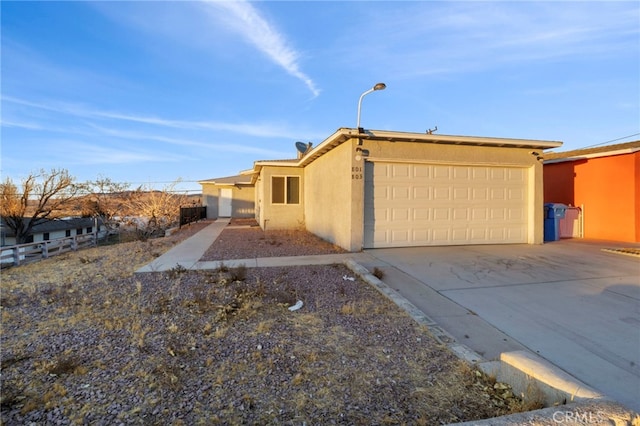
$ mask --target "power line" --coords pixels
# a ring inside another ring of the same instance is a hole
[[[140,193],[163,192],[173,194],[183,194],[188,193],[202,194],[202,191],[197,189],[189,190],[170,190],[172,191],[164,190],[144,190]],[[112,192],[91,192],[84,194],[79,194],[74,196],[73,198],[81,198],[86,196],[97,195],[115,195],[123,193],[136,193],[136,190],[122,190],[124,191]],[[40,196],[45,194],[33,192],[28,195],[35,196]],[[15,193],[16,196],[22,197],[25,194],[20,192],[21,193]]]
[[[632,137],[640,135],[640,133],[637,133],[614,139],[610,140],[600,143],[588,146],[579,149],[584,149],[591,148],[599,146],[608,144],[612,142],[614,142]]]

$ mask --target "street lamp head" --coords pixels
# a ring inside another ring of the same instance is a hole
[[[369,89],[363,93],[362,94],[359,99],[358,104],[358,109],[357,126],[359,133],[362,133],[363,129],[362,131],[360,125],[360,120],[361,106],[362,100],[366,95],[375,91],[383,90],[386,88],[386,84],[381,82],[376,84],[370,89]]]

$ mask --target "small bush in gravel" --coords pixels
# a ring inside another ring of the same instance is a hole
[[[85,370],[80,368],[82,363],[78,358],[73,356],[63,355],[55,360],[53,364],[47,369],[49,374],[58,375],[69,374],[73,373],[77,371],[81,372]]]
[[[187,270],[183,265],[177,264],[175,266],[168,271],[167,272],[168,277],[172,279],[176,278],[180,275],[188,271]]]
[[[234,281],[245,281],[247,277],[247,269],[245,265],[242,264],[236,267],[232,268],[229,269],[230,280]]]

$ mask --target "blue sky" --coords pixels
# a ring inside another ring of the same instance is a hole
[[[254,160],[295,158],[295,141],[319,143],[341,127],[356,127],[358,96],[378,82],[385,82],[388,88],[363,98],[361,126],[372,129],[419,132],[438,126],[439,134],[561,140],[565,151],[614,140],[621,142],[640,139],[640,2],[388,2],[376,1],[146,2],[21,2],[1,1],[1,111],[2,175],[18,180],[37,169],[65,168],[82,182],[103,176],[135,186],[148,183],[159,189],[181,177],[180,189],[200,190],[197,180],[233,175],[252,166]]]

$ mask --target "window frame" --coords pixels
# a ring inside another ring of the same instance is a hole
[[[301,177],[297,175],[271,175],[271,195],[270,200],[272,205],[300,205],[301,193]],[[274,180],[277,179],[282,179],[283,187],[281,193],[283,200],[282,202],[274,201],[274,197],[276,193],[275,189]],[[290,192],[290,186],[295,186],[290,184],[290,179],[297,179],[297,191],[295,201],[290,201],[294,198]]]

